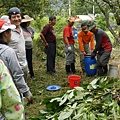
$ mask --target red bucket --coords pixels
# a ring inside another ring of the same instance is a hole
[[[73,88],[77,86],[80,86],[80,83],[81,77],[77,75],[70,75],[69,77],[68,75],[68,79],[70,87],[71,88]]]

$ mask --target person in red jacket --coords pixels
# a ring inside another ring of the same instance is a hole
[[[66,73],[69,74],[75,73],[75,57],[74,46],[75,40],[74,42],[74,37],[72,27],[73,26],[75,21],[74,17],[70,17],[68,20],[68,23],[65,27],[63,31],[63,36],[65,47],[64,45],[64,50],[66,54],[66,66],[65,64]]]
[[[78,40],[80,52],[80,63],[83,73],[85,71],[84,62],[84,55],[89,54],[91,54],[94,48],[94,34],[91,32],[87,30],[86,31],[87,26],[87,22],[83,22],[81,25],[81,31],[79,31],[78,36]]]
[[[95,57],[97,53],[97,64],[98,76],[105,76],[107,75],[107,71],[108,71],[107,65],[109,61],[112,49],[112,44],[108,35],[101,29],[96,27],[96,23],[93,21],[89,21],[91,22],[88,22],[87,28],[92,32],[94,33],[96,41],[95,49],[93,51],[91,55],[91,57]]]

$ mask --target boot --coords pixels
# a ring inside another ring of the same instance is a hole
[[[76,73],[75,66],[75,64],[73,63],[71,63],[71,70],[73,74]]]
[[[105,76],[107,75],[108,69],[107,65],[103,67],[103,72]]]
[[[67,75],[68,74],[72,74],[72,72],[70,70],[70,65],[66,65],[65,67]]]
[[[98,77],[99,76],[104,76],[104,73],[102,67],[98,67],[97,70]]]

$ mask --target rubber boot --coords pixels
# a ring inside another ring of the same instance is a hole
[[[97,70],[98,77],[99,76],[104,76],[104,73],[102,67],[98,67]]]
[[[103,70],[103,72],[106,77],[108,70],[108,69],[107,65],[103,67],[104,72]]]
[[[65,67],[66,71],[66,74],[72,74],[70,70],[70,65],[66,65]]]
[[[76,73],[75,66],[75,64],[73,63],[71,63],[71,70],[73,74]]]

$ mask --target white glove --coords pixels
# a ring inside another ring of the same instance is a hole
[[[72,50],[70,45],[69,47],[68,45],[68,51],[71,51]]]

